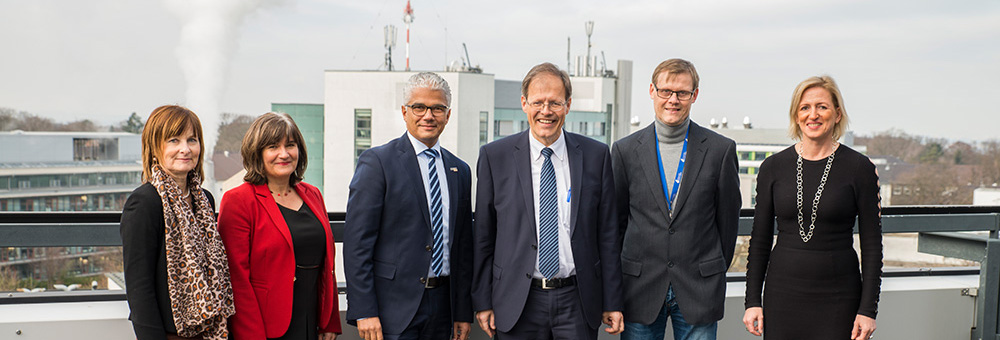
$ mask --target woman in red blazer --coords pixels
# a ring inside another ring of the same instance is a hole
[[[246,175],[244,184],[225,193],[219,208],[219,230],[226,248],[231,273],[236,312],[230,319],[230,327],[236,340],[291,339],[335,339],[341,328],[334,270],[334,244],[323,200],[318,188],[300,181],[306,168],[307,158],[302,136],[295,124],[287,114],[266,113],[254,121],[244,137],[241,149]]]

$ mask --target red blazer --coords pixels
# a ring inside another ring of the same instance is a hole
[[[291,320],[295,260],[291,236],[285,221],[267,186],[246,183],[226,192],[222,199],[219,210],[218,227],[225,246],[229,262],[236,312],[229,320],[229,326],[236,340],[251,340],[281,337],[287,330]],[[316,187],[301,182],[293,187],[304,202],[318,218],[325,228],[327,247],[323,273],[320,277],[319,306],[318,322],[321,332],[342,333],[340,320],[336,282],[333,272],[335,248],[327,214],[321,194]]]

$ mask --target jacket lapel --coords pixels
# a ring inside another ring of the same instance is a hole
[[[574,235],[577,219],[580,214],[578,210],[580,203],[580,197],[583,195],[572,195],[572,189],[576,188],[578,192],[582,191],[583,163],[584,154],[578,142],[575,137],[563,131],[565,135],[565,141],[567,149],[567,155],[570,168],[571,181],[570,190],[571,207],[570,214],[571,218],[570,229],[570,236]]]
[[[692,121],[690,127],[689,142],[685,165],[675,204],[673,216],[676,217],[686,201],[701,171],[707,149],[705,142],[708,138],[703,129]]]
[[[428,230],[431,226],[429,212],[429,206],[427,200],[420,169],[413,146],[405,132],[403,136],[393,141],[397,154],[398,158],[402,164],[401,168],[402,174],[408,183],[412,183],[410,186],[419,203],[420,211]]]
[[[305,187],[299,184],[295,184],[295,189],[300,198],[302,198],[303,202],[313,213],[322,224],[328,240],[332,240],[328,215],[324,206],[318,201],[311,194],[306,192]]]
[[[661,166],[658,159],[657,154],[654,123],[642,130],[637,139],[637,144],[633,150],[634,154],[633,159],[637,160],[646,180],[646,187],[654,199],[653,200],[666,220],[669,221],[668,215],[669,211],[666,201],[667,199],[663,191],[660,170]]]
[[[291,250],[294,248],[289,229],[280,211],[276,202],[273,198],[266,184],[260,185],[253,185],[258,203],[262,205],[270,218],[275,228],[276,228],[286,241]]]
[[[528,220],[533,227],[536,223],[535,218],[534,202],[531,175],[531,160],[530,147],[528,138],[531,138],[530,134],[526,131],[521,133],[515,146],[513,152],[513,156],[515,165],[515,169],[518,181],[522,194],[526,213]],[[536,228],[531,228],[531,229],[537,235]]]

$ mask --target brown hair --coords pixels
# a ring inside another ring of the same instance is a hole
[[[563,84],[565,91],[565,99],[568,101],[571,97],[572,91],[572,87],[569,75],[564,71],[560,70],[556,65],[546,62],[535,66],[527,73],[521,84],[521,94],[527,99],[529,85],[534,78],[543,73],[547,73],[559,77]]]
[[[802,132],[797,123],[798,113],[798,108],[804,95],[804,92],[811,88],[818,87],[825,89],[831,94],[835,111],[839,113],[841,117],[840,121],[835,124],[833,131],[833,139],[835,141],[845,134],[849,122],[842,95],[838,87],[833,78],[828,75],[814,76],[803,81],[798,85],[793,93],[789,114],[790,121],[789,130],[789,135],[795,139],[801,140],[802,136]]]
[[[669,59],[662,62],[655,68],[651,78],[651,83],[656,84],[658,75],[663,72],[666,72],[671,75],[682,74],[689,74],[692,79],[693,91],[699,89],[699,76],[694,66],[691,62],[681,59],[676,58],[674,59]]]
[[[266,184],[267,180],[262,152],[266,147],[279,143],[285,138],[296,143],[298,150],[298,158],[296,168],[289,178],[289,185],[294,185],[302,180],[307,166],[307,154],[304,140],[300,131],[290,116],[286,113],[279,113],[269,112],[260,116],[251,124],[242,141],[241,152],[243,164],[247,172],[244,177],[244,181],[257,185]]]
[[[199,176],[204,178],[203,163],[205,151],[201,122],[197,115],[185,107],[174,105],[164,105],[153,110],[146,122],[141,136],[142,146],[142,179],[144,183],[149,182],[152,177],[152,166],[158,163],[157,159],[162,157],[162,145],[168,138],[177,136],[184,132],[190,126],[199,142],[200,150],[196,167],[191,171],[196,171]]]

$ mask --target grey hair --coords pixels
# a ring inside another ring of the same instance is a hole
[[[412,90],[418,88],[427,88],[431,90],[438,90],[443,92],[448,106],[451,106],[451,91],[447,81],[437,74],[432,72],[420,72],[410,77],[404,87],[404,102],[409,103],[412,98]]]

